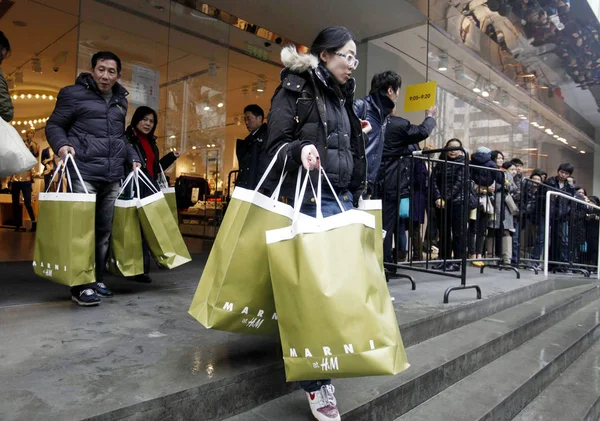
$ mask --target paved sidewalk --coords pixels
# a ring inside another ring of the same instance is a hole
[[[280,359],[280,349],[277,341],[207,330],[189,316],[187,312],[207,255],[195,255],[192,263],[173,271],[153,271],[153,284],[139,284],[109,277],[106,282],[115,292],[115,298],[107,299],[98,308],[80,308],[70,301],[68,288],[34,277],[29,263],[0,263],[0,420],[36,420],[43,414],[43,420],[78,420],[218,380],[264,366]],[[411,291],[409,281],[398,279],[389,283],[401,325],[475,301],[475,291],[453,292],[449,306],[442,304],[443,293],[448,286],[457,285],[459,280],[413,272],[417,283],[417,291]],[[485,298],[544,280],[528,272],[518,281],[512,273],[490,270],[483,276],[469,282],[479,282]]]

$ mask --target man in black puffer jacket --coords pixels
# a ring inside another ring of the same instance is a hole
[[[100,52],[93,55],[91,73],[83,73],[78,77],[75,85],[65,87],[59,92],[55,109],[46,126],[46,136],[54,152],[64,160],[68,154],[73,155],[88,192],[96,195],[96,252],[96,283],[71,288],[72,300],[82,306],[98,305],[101,299],[97,296],[110,297],[113,293],[103,284],[103,278],[112,225],[113,209],[119,190],[119,181],[124,177],[124,163],[129,163],[135,168],[140,166],[139,159],[133,148],[125,138],[125,119],[128,104],[126,98],[128,93],[117,81],[121,72],[121,61],[115,54],[108,52]],[[73,193],[84,193],[85,189],[77,178],[72,178]]]

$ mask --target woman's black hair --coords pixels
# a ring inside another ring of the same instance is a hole
[[[310,53],[320,58],[320,54],[323,52],[334,53],[342,48],[350,41],[355,41],[355,40],[352,34],[347,28],[340,26],[324,28],[317,36],[313,42],[310,49]]]
[[[462,141],[456,138],[451,138],[453,139],[448,140],[445,145],[444,148],[448,148],[450,143],[453,142],[458,142],[461,148],[462,147],[463,147]],[[441,160],[446,160],[447,158],[447,152],[441,152],[439,158]]]
[[[497,150],[493,150],[491,153],[491,158],[494,163],[496,163],[497,159],[499,155],[502,155],[503,159],[505,157],[503,153],[501,151]]]
[[[600,204],[600,198],[599,198],[596,196],[590,196],[587,198],[597,206],[599,206]]]
[[[584,191],[584,195],[587,196],[587,192],[583,186],[575,186],[574,188],[576,192],[580,190],[583,190]]]
[[[155,110],[149,107],[145,106],[141,106],[136,109],[131,120],[130,126],[135,130],[137,126],[142,119],[148,115],[153,115],[154,119],[154,125],[148,136],[150,137],[154,136],[155,130],[158,123],[158,119],[157,114]]]

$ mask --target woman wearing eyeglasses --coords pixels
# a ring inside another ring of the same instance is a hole
[[[357,48],[351,33],[344,27],[331,27],[325,29],[317,36],[310,49],[310,54],[299,54],[294,47],[285,47],[280,55],[285,68],[281,74],[281,83],[274,95],[268,120],[268,151],[273,156],[281,146],[286,146],[280,151],[278,162],[282,167],[286,154],[288,175],[280,194],[293,203],[297,172],[300,165],[311,172],[314,186],[318,182],[319,171],[312,171],[324,166],[342,206],[348,211],[366,189],[365,133],[371,126],[365,121],[360,121],[353,109],[355,82],[351,74],[358,67]],[[340,419],[333,388],[330,380],[300,382],[308,398],[312,414],[319,421],[334,421]],[[341,212],[333,193],[328,188],[322,188],[322,212],[325,217]],[[301,212],[315,217],[316,209],[312,192],[304,197]]]

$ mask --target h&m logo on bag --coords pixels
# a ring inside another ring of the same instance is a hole
[[[250,328],[259,329],[265,320],[264,316],[265,310],[259,309],[256,317],[249,320],[249,318],[244,318],[242,321],[243,324]],[[234,303],[226,302],[223,307],[223,309],[230,312],[234,312]],[[249,307],[246,306],[241,312],[240,314],[244,314],[249,315]],[[278,320],[276,312],[272,314],[271,320]]]
[[[330,371],[339,371],[339,366],[338,357],[334,357],[331,351],[331,347],[323,346],[323,352],[324,356],[320,362],[313,362],[313,368],[317,369],[321,367],[321,370],[325,372]],[[353,344],[344,344],[343,346],[345,354],[353,354],[355,353]],[[296,348],[290,348],[290,357],[294,358],[298,358],[298,354]],[[313,358],[312,353],[309,348],[305,348],[304,354],[304,358]],[[369,340],[369,346],[371,350],[375,350],[375,344],[373,340]]]
[[[48,277],[52,277],[54,271],[60,271],[60,266],[56,264],[53,265],[49,263],[40,262],[39,264],[35,261],[33,261],[32,265],[35,269],[38,265],[42,269],[42,273],[43,275]],[[67,270],[67,265],[63,266],[63,271],[66,272]]]

